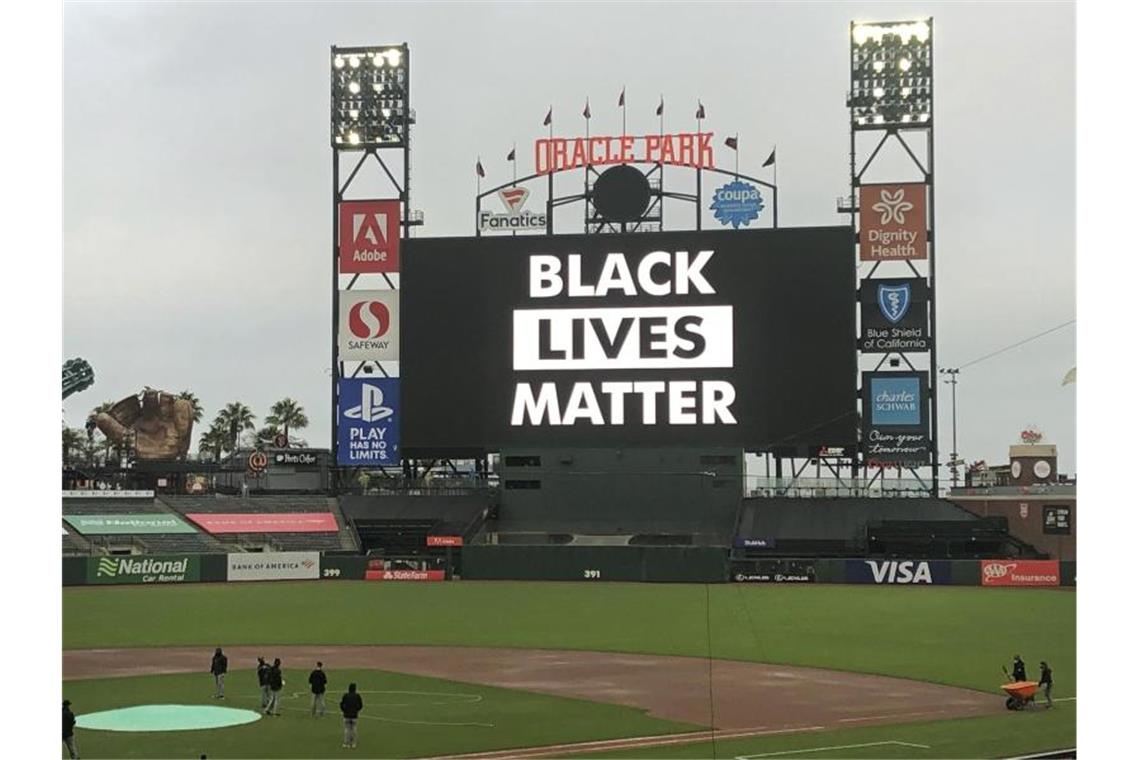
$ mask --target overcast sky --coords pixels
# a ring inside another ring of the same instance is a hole
[[[531,148],[549,104],[554,105],[556,134],[582,134],[581,108],[590,97],[593,133],[621,132],[617,95],[626,86],[630,132],[656,131],[654,108],[664,95],[667,131],[691,131],[698,97],[708,110],[704,128],[721,136],[740,133],[741,171],[757,174],[772,145],[778,145],[781,226],[841,224],[834,204],[848,185],[847,22],[934,16],[939,364],[956,367],[1075,317],[1075,18],[1071,4],[983,3],[596,4],[70,3],[65,6],[64,135],[64,354],[90,360],[97,383],[64,404],[68,422],[79,427],[93,405],[150,387],[197,392],[210,419],[223,403],[241,399],[262,419],[271,403],[288,394],[303,403],[313,424],[304,433],[312,445],[328,445],[330,185],[328,46],[407,42],[410,46],[414,132],[412,205],[426,214],[422,235],[471,235],[476,156],[487,169],[487,186],[510,179],[505,153],[518,142],[521,174],[532,171]],[[958,391],[958,447],[964,459],[1003,463],[1023,426],[1035,423],[1059,449],[1061,472],[1076,470],[1075,391],[1060,380],[1075,363],[1075,328],[1069,328],[962,370]],[[950,396],[941,401],[942,450],[950,452]]]

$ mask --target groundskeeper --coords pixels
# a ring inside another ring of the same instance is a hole
[[[322,662],[318,661],[315,668],[309,675],[309,682],[312,694],[312,698],[311,715],[324,717],[326,710],[325,699],[325,695],[327,684],[327,676],[323,670]]]
[[[267,675],[267,680],[270,692],[269,700],[264,713],[267,715],[273,715],[280,716],[280,706],[279,704],[280,694],[285,682],[281,672],[281,659],[275,658],[273,664],[270,668]]]
[[[1047,703],[1047,707],[1052,707],[1051,692],[1053,683],[1051,670],[1045,661],[1040,661],[1040,677],[1038,683],[1039,687],[1043,687]]]
[[[359,714],[363,707],[363,700],[357,692],[355,683],[349,683],[347,692],[341,697],[340,708],[342,712],[344,725],[344,740],[341,748],[355,748],[357,741],[357,722]]]
[[[224,699],[224,683],[225,675],[228,669],[228,659],[223,653],[222,648],[216,648],[212,661],[210,672],[214,676],[215,684],[215,688],[214,699]]]
[[[270,696],[270,692],[268,678],[270,667],[263,657],[258,657],[258,664],[256,669],[261,698],[260,710],[264,711],[268,704]]]
[[[63,741],[68,748],[70,759],[75,760],[79,757],[74,735],[74,728],[76,723],[76,719],[70,708],[71,704],[69,700],[63,700],[62,705],[62,725],[63,731],[62,735]]]
[[[1013,673],[1012,677],[1014,682],[1023,682],[1027,680],[1026,669],[1024,661],[1019,657],[1021,656],[1015,654],[1013,664]]]

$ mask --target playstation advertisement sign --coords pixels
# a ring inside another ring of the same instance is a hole
[[[928,287],[925,278],[907,278],[903,279],[870,279],[863,282],[860,291],[860,303],[861,325],[859,347],[863,353],[910,352],[928,352],[931,347],[928,313]]]
[[[342,378],[338,383],[338,438],[337,465],[361,467],[396,466],[400,465],[400,381],[396,378]]]

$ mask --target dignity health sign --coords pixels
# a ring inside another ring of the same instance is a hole
[[[849,228],[799,229],[509,238],[419,239],[407,241],[402,274],[401,393],[404,452],[520,445],[760,445],[778,440],[784,443],[840,444],[848,439],[855,415],[850,383],[855,370],[853,295]]]

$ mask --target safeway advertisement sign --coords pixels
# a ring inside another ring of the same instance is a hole
[[[399,270],[400,218],[400,202],[395,200],[380,200],[376,201],[349,201],[340,203],[338,213],[339,267],[341,273],[374,273],[395,272]]]
[[[1060,564],[1058,560],[982,560],[981,565],[982,586],[1060,586]]]
[[[279,552],[277,553],[228,553],[228,564],[227,581],[294,580],[318,579],[320,567],[320,552]]]
[[[919,183],[904,184],[862,184],[859,189],[859,202],[860,222],[859,243],[860,259],[866,261],[927,259],[927,228],[926,185]]]

